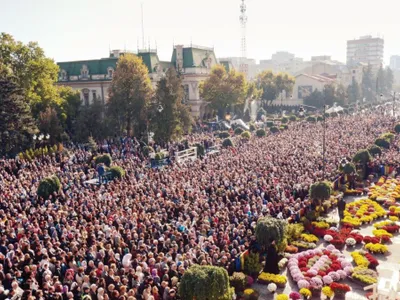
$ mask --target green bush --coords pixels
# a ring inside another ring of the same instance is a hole
[[[60,190],[61,186],[60,182],[57,176],[53,175],[54,176],[47,177],[40,181],[37,191],[37,195],[45,199],[48,199],[50,195]]]
[[[262,116],[265,116],[266,115],[266,111],[262,108],[260,108],[257,112],[257,120],[261,120]]]
[[[250,139],[251,137],[251,133],[248,131],[244,131],[243,133],[242,131],[241,137],[244,139]]]
[[[226,138],[226,140],[225,138],[222,144],[222,146],[226,148],[229,147],[233,147],[233,143],[231,139],[230,138]]]
[[[270,130],[272,133],[276,133],[279,132],[279,128],[275,126],[274,126],[270,128]]]
[[[289,128],[288,125],[284,124],[285,125],[281,125],[280,128],[282,130],[287,130]]]
[[[352,163],[346,163],[343,168],[343,172],[346,174],[356,173],[356,168],[354,164]]]
[[[253,132],[257,129],[256,128],[254,124],[250,124],[249,128],[250,126],[250,131]]]
[[[375,144],[380,147],[385,149],[389,149],[390,147],[390,143],[388,139],[380,138],[379,138],[375,140]]]
[[[286,230],[285,234],[289,243],[290,243],[293,241],[300,239],[301,235],[304,231],[304,227],[303,224],[299,223],[297,224],[288,224],[287,228],[286,226]]]
[[[331,185],[329,182],[323,181],[319,181],[321,182],[317,182],[311,185],[309,192],[309,195],[310,199],[315,200],[326,200],[330,198],[331,192],[332,190]]]
[[[160,160],[164,159],[164,153],[160,152],[159,152],[155,154],[155,160]]]
[[[382,154],[382,150],[379,146],[375,145],[371,145],[368,149],[368,151],[369,151],[371,155],[380,155]]]
[[[338,113],[336,112],[332,112],[330,115],[330,117],[338,117]]]
[[[313,122],[314,124],[317,120],[316,117],[312,116],[309,116],[309,118],[308,116],[306,120],[309,122]]]
[[[281,122],[281,123],[285,124],[288,123],[289,119],[286,117],[282,117]]]
[[[287,222],[286,220],[281,220],[268,216],[269,217],[260,218],[257,223],[255,233],[256,231],[256,235],[257,241],[259,245],[264,247],[265,249],[268,248],[272,240],[275,240],[276,244],[280,244],[283,240],[286,229],[285,229]]]
[[[240,135],[245,131],[241,128],[239,127],[234,130],[235,135]]]
[[[112,159],[110,155],[109,154],[105,154],[103,155],[97,156],[95,159],[95,163],[98,164],[102,163],[106,165],[108,167],[110,167],[112,163]]]
[[[190,300],[209,300],[213,299],[218,300],[228,300],[232,299],[234,289],[230,287],[229,277],[227,272],[224,268],[213,266],[201,265],[193,265],[183,274],[179,288],[179,294],[181,299]]]
[[[400,124],[397,124],[394,129],[396,133],[400,133]]]
[[[221,132],[219,133],[219,137],[222,139],[229,138],[230,137],[230,133],[226,131]]]
[[[245,288],[247,284],[247,276],[242,272],[234,272],[230,278],[230,285],[235,288],[235,293],[244,291]],[[246,263],[245,262],[245,267],[246,265]],[[247,258],[246,256],[245,261],[246,261],[246,257]]]
[[[379,137],[381,138],[389,141],[389,143],[393,142],[393,141],[395,137],[395,135],[393,133],[389,132],[383,134]]]
[[[269,126],[269,128],[274,126],[274,122],[272,121],[267,121],[266,124],[268,128]]]
[[[258,275],[262,268],[262,266],[260,262],[260,258],[259,253],[255,253],[250,251],[248,255],[246,256],[245,257],[244,272],[252,276],[254,275]]]
[[[367,163],[372,160],[372,158],[368,150],[366,149],[361,149],[354,155],[353,160],[354,162],[359,163]]]
[[[294,115],[291,115],[289,118],[290,121],[296,121],[297,119],[298,118]]]
[[[143,152],[145,156],[149,156],[149,154],[154,152],[154,149],[150,146],[146,146],[144,147],[143,148]]]
[[[256,132],[256,136],[259,137],[263,137],[267,134],[266,133],[264,129],[258,129]]]
[[[111,178],[113,179],[117,178],[120,179],[125,176],[125,172],[124,169],[118,166],[114,166],[108,169],[110,170],[108,170],[111,174]]]
[[[321,116],[317,116],[317,121],[323,121],[323,117]]]

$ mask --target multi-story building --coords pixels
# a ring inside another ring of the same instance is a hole
[[[255,59],[236,57],[227,57],[223,58],[220,58],[217,60],[231,63],[235,70],[240,70],[240,66],[243,62],[247,67],[247,79],[254,79],[257,74],[257,66],[256,61]]]
[[[192,114],[196,117],[201,117],[204,110],[205,104],[200,98],[199,87],[199,83],[207,78],[212,67],[218,63],[213,48],[209,48],[191,45],[187,47],[180,45],[174,46],[171,61],[161,61],[158,56],[156,50],[141,50],[136,53],[142,59],[148,70],[150,78],[154,87],[167,70],[168,68],[173,67],[183,76],[183,84],[185,92],[185,99],[190,106]],[[114,50],[110,52],[109,57],[95,60],[88,60],[64,62],[59,62],[58,65],[60,69],[59,75],[58,84],[69,86],[76,90],[80,91],[83,105],[90,105],[96,99],[100,99],[104,105],[108,102],[109,89],[119,56],[124,55],[125,51]]]
[[[377,71],[383,63],[384,47],[384,42],[383,38],[377,37],[373,37],[369,35],[367,36],[363,36],[358,39],[350,40],[347,41],[347,65],[351,66],[355,65],[359,63],[365,63],[371,65],[374,72],[378,72]]]
[[[260,60],[260,63],[258,67],[259,71],[271,70],[275,73],[284,72],[293,75],[305,67],[305,63],[302,58],[297,57],[293,54],[288,52],[280,51],[272,54],[271,59],[267,60]]]
[[[392,55],[390,59],[390,68],[393,70],[400,70],[400,55]]]

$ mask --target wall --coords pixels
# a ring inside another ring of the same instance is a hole
[[[294,100],[303,99],[305,98],[305,94],[304,92],[302,97],[300,96],[299,98],[299,87],[311,86],[311,92],[313,92],[316,88],[317,90],[322,91],[324,87],[324,85],[328,83],[329,82],[322,82],[318,80],[309,77],[305,75],[299,75],[296,77],[296,81],[293,90],[293,98]]]
[[[58,85],[63,85],[71,87],[74,90],[79,90],[81,95],[82,104],[84,104],[84,98],[82,90],[87,89],[89,90],[89,104],[93,104],[93,91],[96,91],[96,97],[100,97],[100,99],[104,102],[102,103],[107,103],[109,97],[109,93],[108,90],[112,82],[108,81],[101,82],[97,81],[96,82],[90,81],[82,81],[78,82],[59,82]],[[103,95],[102,93],[103,90]]]

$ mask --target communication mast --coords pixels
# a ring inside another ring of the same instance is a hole
[[[241,49],[240,68],[240,72],[244,73],[247,78],[248,70],[247,60],[247,56],[246,31],[247,17],[246,12],[247,8],[246,7],[245,0],[241,0],[240,10],[241,14],[240,14],[241,34]]]

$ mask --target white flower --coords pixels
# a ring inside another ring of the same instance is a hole
[[[267,288],[269,292],[274,293],[277,289],[277,285],[275,283],[272,283],[268,284]]]
[[[334,238],[330,235],[326,235],[325,234],[324,239],[326,242],[331,242],[333,239]]]
[[[353,238],[347,238],[346,241],[346,245],[350,246],[354,246],[356,243],[355,239]]]

